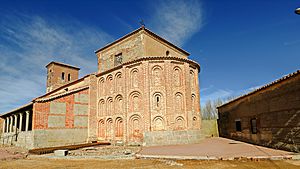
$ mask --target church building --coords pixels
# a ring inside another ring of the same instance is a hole
[[[63,63],[53,61],[46,65],[47,71],[47,85],[45,94],[20,107],[5,113],[0,116],[4,120],[1,144],[12,144],[29,149],[77,144],[91,142],[109,142],[115,145],[145,145],[143,146],[198,143],[203,137],[201,133],[201,124],[199,82],[200,65],[196,62],[188,59],[189,53],[166,40],[144,27],[140,28],[95,51],[98,61],[98,71],[78,79],[80,68]]]

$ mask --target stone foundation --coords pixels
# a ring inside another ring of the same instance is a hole
[[[202,135],[200,130],[183,130],[181,131],[159,131],[145,132],[144,137],[144,145],[147,146],[167,145],[186,144],[194,144],[198,143],[202,140],[204,139],[204,135]]]

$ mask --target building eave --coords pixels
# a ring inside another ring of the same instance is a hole
[[[40,96],[33,99],[33,102],[37,99],[45,97],[50,95],[58,91],[73,85],[84,80],[85,78],[91,75],[92,74],[89,74],[79,79],[73,81],[57,88],[58,89],[55,89],[52,91]]]
[[[148,29],[144,27],[141,27],[137,29],[122,37],[110,43],[99,49],[94,52],[97,53],[104,50],[105,49],[106,49],[111,46],[112,46],[125,39],[141,31],[142,30],[143,30],[150,34],[156,38],[171,46],[180,51],[186,55],[188,56],[191,54],[186,51],[182,49],[174,44],[161,37]]]
[[[265,85],[248,93],[238,97],[225,103],[222,105],[217,107],[217,109],[224,107],[230,104],[238,101],[244,98],[249,96],[266,89],[270,88],[270,87],[282,82],[290,79],[300,74],[300,70],[296,70],[298,71],[289,74],[280,78]]]
[[[29,102],[29,103],[23,105],[12,110],[8,112],[6,112],[0,115],[1,118],[5,118],[4,117],[19,111],[22,109],[25,109],[33,105],[33,102]]]
[[[51,64],[55,64],[67,67],[78,70],[80,70],[80,68],[78,67],[63,63],[54,61],[52,61],[45,66],[46,68]]]
[[[101,72],[100,72],[97,74],[96,75],[97,77],[119,69],[123,67],[124,66],[130,65],[136,63],[144,61],[155,60],[171,60],[187,62],[191,64],[194,67],[198,69],[198,72],[200,72],[200,64],[194,61],[189,59],[176,57],[154,56],[146,56],[144,57],[130,61],[124,63],[111,69]]]

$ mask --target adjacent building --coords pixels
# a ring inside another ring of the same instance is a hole
[[[203,137],[200,132],[201,127],[200,102],[198,74],[200,70],[200,64],[188,59],[189,53],[157,35],[144,27],[142,27],[134,31],[96,51],[96,55],[98,59],[98,71],[78,79],[79,68],[64,63],[52,62],[47,65],[47,86],[46,93],[23,106],[1,115],[4,121],[2,138],[1,142],[25,147],[29,149],[74,144],[97,141],[107,141],[114,144],[127,145],[156,145],[198,143]]]
[[[300,152],[300,70],[295,72],[281,78],[256,90],[245,95],[237,98],[219,107],[218,108],[219,115],[218,124],[220,136],[234,139],[256,144],[286,150]]]

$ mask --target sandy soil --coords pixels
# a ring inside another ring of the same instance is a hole
[[[126,169],[133,168],[138,169],[142,168],[149,169],[155,168],[160,169],[193,168],[206,169],[216,169],[214,168],[223,169],[230,169],[234,168],[245,169],[253,168],[254,169],[258,168],[287,169],[300,169],[300,161],[291,161],[287,160],[283,161],[184,161],[162,160],[146,160],[142,159],[130,160],[88,160],[84,159],[78,160],[66,160],[44,159],[20,159],[18,160],[1,161],[0,168],[18,169],[19,168],[30,169],[34,168],[35,169],[41,168],[46,169],[69,168],[106,168],[119,168]]]
[[[0,161],[4,160],[8,160],[21,159],[26,157],[27,155],[27,150],[26,150],[16,147],[3,146],[1,147],[0,148]]]

